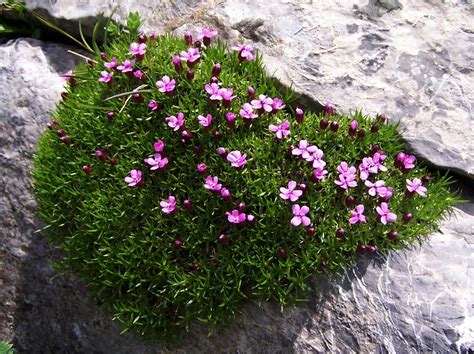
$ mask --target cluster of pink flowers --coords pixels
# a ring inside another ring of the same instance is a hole
[[[385,181],[381,180],[378,180],[374,183],[368,180],[365,181],[365,186],[369,188],[369,192],[368,190],[369,195],[374,197],[377,195],[383,199],[384,201],[388,201],[392,196],[393,194],[393,188],[385,186]]]
[[[209,95],[210,100],[215,103],[222,101],[224,106],[224,107],[228,108],[229,107],[232,100],[236,97],[233,93],[233,89],[231,88],[219,88],[218,84],[214,82],[213,83],[207,84],[205,86],[205,90]]]
[[[313,169],[313,178],[317,180],[323,180],[329,171],[325,170],[326,163],[323,159],[324,155],[323,151],[315,145],[310,145],[307,140],[301,140],[296,147],[292,148],[291,153],[295,156],[301,156],[305,160],[312,164]]]
[[[341,188],[345,190],[349,188],[353,188],[357,187],[356,174],[355,176],[356,170],[357,169],[353,166],[348,166],[347,162],[346,161],[342,161],[340,165],[336,168],[339,173],[339,178],[334,182]]]
[[[252,108],[256,110],[260,113],[261,113],[265,112],[274,114],[275,113],[282,109],[286,106],[281,99],[277,98],[272,98],[268,97],[265,95],[261,94],[258,99],[251,100],[250,104],[251,104]]]
[[[135,42],[130,44],[130,50],[128,54],[130,55],[134,55],[138,61],[141,61],[143,58],[146,52],[147,45],[144,43],[135,43]]]
[[[361,164],[359,165],[360,175],[360,179],[363,181],[367,180],[370,174],[376,174],[381,171],[387,171],[387,167],[383,165],[383,163],[387,157],[383,152],[377,152],[374,153],[373,157],[364,157]]]

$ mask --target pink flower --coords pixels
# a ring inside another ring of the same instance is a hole
[[[155,142],[153,146],[154,147],[154,151],[158,153],[161,152],[165,151],[164,150],[165,145],[163,141],[161,140],[159,140]]]
[[[203,40],[201,39],[206,38],[210,39],[215,36],[217,36],[218,32],[217,30],[206,28],[202,28],[198,30],[197,37],[198,40]]]
[[[386,165],[385,167],[382,162],[386,160],[386,155],[381,152],[376,152],[372,158],[373,165],[369,167],[369,172],[372,173],[377,173],[380,171],[387,171]]]
[[[387,192],[387,187],[385,187],[385,183],[383,180],[379,180],[374,183],[373,183],[366,179],[365,184],[369,189],[369,195],[374,196],[378,195],[381,196],[385,196]]]
[[[131,170],[129,176],[125,177],[125,182],[127,182],[130,187],[133,187],[142,183],[142,174],[141,170]]]
[[[379,193],[379,194],[383,201],[387,201],[390,200],[393,195],[393,188],[391,187],[387,187],[385,192]]]
[[[232,163],[231,164],[232,167],[239,168],[243,167],[246,163],[246,156],[248,155],[244,154],[242,156],[241,152],[236,150],[237,151],[233,151],[228,154],[227,155],[227,160]]]
[[[258,115],[254,113],[252,106],[248,103],[245,103],[242,108],[239,112],[240,116],[246,119],[254,119],[258,117]]]
[[[212,83],[210,84],[206,84],[205,87],[206,92],[210,95],[210,100],[215,101],[221,100],[223,99],[219,92],[219,85],[218,87],[217,83]]]
[[[289,200],[292,202],[294,202],[298,200],[301,195],[302,197],[303,191],[301,190],[296,189],[297,185],[296,181],[292,180],[288,182],[288,188],[280,187],[280,197],[285,200]]]
[[[108,83],[110,83],[112,79],[113,75],[113,72],[101,71],[100,74],[101,74],[101,78],[98,79],[99,82]]]
[[[274,113],[285,108],[286,105],[283,102],[280,98],[273,98],[273,102],[272,107],[273,108],[272,112]]]
[[[426,196],[427,188],[423,186],[422,187],[422,182],[420,179],[416,178],[412,179],[414,180],[406,180],[407,186],[407,190],[412,193],[416,193],[415,192],[422,196]]]
[[[167,201],[160,201],[160,206],[162,207],[162,211],[167,214],[170,214],[174,212],[176,208],[176,204],[175,197],[173,196],[169,196]]]
[[[199,124],[203,126],[204,127],[208,128],[210,127],[212,122],[212,118],[211,114],[209,114],[205,117],[199,114],[198,118]]]
[[[204,163],[200,163],[198,164],[197,165],[197,169],[199,173],[204,174],[205,170],[206,172],[207,167]]]
[[[324,179],[328,172],[329,171],[322,169],[324,168],[319,167],[315,169],[314,168],[313,175],[316,180],[320,180]]]
[[[131,72],[133,71],[134,61],[125,60],[122,65],[117,66],[117,70],[121,71],[123,73]]]
[[[259,99],[257,100],[252,100],[251,102],[252,108],[257,109],[261,109],[267,112],[272,112],[273,108],[273,99],[268,97],[265,95],[259,95]]]
[[[297,122],[297,123],[301,124],[303,122],[304,118],[304,112],[301,108],[297,107],[295,113],[295,118]]]
[[[237,210],[235,209],[230,212],[226,212],[227,218],[230,223],[239,224],[245,221],[246,219],[246,215],[245,213],[241,213]]]
[[[186,61],[188,63],[193,63],[200,59],[200,55],[199,50],[198,48],[188,48],[188,50],[186,51],[181,51],[180,54],[180,58],[182,61]]]
[[[356,168],[352,166],[349,167],[346,161],[342,161],[338,167],[337,166],[337,171],[342,175],[346,176],[351,175],[355,175],[356,171]]]
[[[297,227],[302,224],[305,226],[310,226],[311,222],[310,218],[306,216],[309,212],[309,207],[307,206],[300,207],[298,204],[296,204],[292,206],[292,211],[294,216],[291,220],[291,224],[296,227]]]
[[[360,204],[356,206],[355,210],[352,210],[351,213],[351,218],[349,219],[349,223],[351,224],[355,224],[360,222],[362,223],[366,223],[366,217],[363,215],[364,211],[364,205]]]
[[[341,188],[346,190],[349,188],[353,188],[357,187],[357,183],[355,180],[355,175],[346,175],[340,174],[339,177],[339,179],[335,181],[335,185],[336,184]]]
[[[281,139],[290,135],[290,130],[288,129],[290,125],[290,121],[286,120],[284,122],[277,126],[273,125],[274,124],[269,125],[269,130],[275,133],[278,139]]]
[[[167,93],[171,92],[174,90],[175,86],[175,82],[174,78],[172,81],[167,75],[163,76],[162,80],[156,82],[156,86],[158,87],[160,92]]]
[[[148,158],[143,161],[150,166],[150,170],[152,170],[163,169],[168,163],[169,162],[167,158],[163,156],[163,158],[160,153],[155,153],[153,158]]]
[[[227,112],[225,116],[226,121],[228,125],[228,126],[232,128],[235,124],[235,117],[234,113],[230,112]]]
[[[207,176],[205,180],[205,182],[204,187],[209,190],[214,191],[220,191],[222,187],[222,184],[218,183],[218,177],[215,177]]]
[[[397,220],[397,216],[389,210],[388,205],[387,203],[383,202],[382,201],[381,205],[376,207],[376,210],[380,218],[381,223],[385,225],[389,222],[394,222]]]
[[[365,157],[364,156],[363,161],[359,166],[360,174],[360,179],[364,181],[369,177],[370,173],[369,168],[374,165],[372,158],[370,157]]]
[[[137,70],[133,72],[133,76],[138,79],[140,80],[142,79],[144,74],[143,73],[141,70]]]
[[[104,62],[104,66],[107,68],[112,69],[110,68],[115,68],[117,65],[117,60],[114,56],[110,62]]]
[[[179,112],[177,116],[170,116],[165,119],[168,124],[169,127],[176,131],[180,130],[184,125],[184,114],[181,112]]]
[[[153,111],[157,110],[161,107],[160,106],[155,100],[151,100],[150,102],[149,100],[148,107]]]
[[[146,49],[147,47],[145,43],[139,43],[141,44],[135,43],[131,43],[130,46],[130,50],[128,54],[131,55],[142,56],[146,53]]]
[[[68,81],[72,78],[74,77],[74,73],[72,69],[70,70],[69,70],[64,74],[61,76],[63,80]]]
[[[310,146],[307,140],[301,140],[299,143],[297,148],[293,148],[292,151],[292,155],[299,156],[300,154],[303,158],[307,158],[318,148],[315,146]]]
[[[232,100],[237,96],[233,96],[233,89],[231,88],[220,88],[217,94],[221,96],[224,102],[224,106],[228,108],[230,105],[231,100]]]
[[[233,46],[231,49],[239,52],[239,59],[242,60],[246,60],[250,61],[254,59],[253,50],[254,50],[252,46],[250,45],[236,45],[238,46]]]
[[[227,189],[227,188],[223,187],[220,192],[222,197],[227,200],[233,199],[232,198],[231,192]]]
[[[409,170],[414,168],[415,166],[416,161],[416,157],[411,155],[408,155],[403,152],[399,152],[397,155],[396,159],[396,163],[401,166],[405,170]]]

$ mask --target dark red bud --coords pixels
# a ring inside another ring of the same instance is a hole
[[[348,196],[347,196],[345,201],[346,205],[347,206],[351,206],[355,201],[355,200],[354,196],[350,195]]]
[[[279,257],[283,258],[281,259],[285,259],[287,258],[287,254],[285,249],[284,248],[280,248],[278,252]]]
[[[194,43],[194,47],[196,48],[200,48],[201,46],[201,42],[198,40],[197,39]]]
[[[195,75],[193,71],[192,70],[188,70],[186,73],[186,76],[187,80],[192,81],[194,79]]]
[[[110,163],[112,166],[116,166],[118,164],[118,160],[114,158],[113,157],[110,161]]]
[[[97,150],[95,153],[96,157],[103,161],[104,160],[106,159],[106,154],[100,150]]]
[[[370,253],[375,253],[377,250],[377,246],[373,245],[368,245],[367,247],[366,245],[366,250]]]
[[[379,126],[377,124],[373,124],[371,127],[371,132],[373,133],[377,133],[379,129]]]
[[[354,136],[355,136],[357,132],[356,129],[354,129],[350,127],[349,126],[348,133],[349,135],[353,137]]]
[[[357,252],[362,253],[366,251],[366,246],[362,244],[358,244],[357,248],[356,249]]]
[[[183,130],[181,133],[182,137],[185,139],[192,139],[193,135],[190,131],[186,130]]]
[[[132,96],[133,101],[137,103],[143,103],[144,101],[144,96],[140,93],[133,93]]]
[[[145,43],[147,42],[147,38],[146,34],[143,33],[139,35],[138,38],[139,43]]]
[[[174,242],[175,249],[176,248],[178,249],[182,247],[183,243],[183,241],[179,239],[176,239]]]
[[[193,40],[191,32],[187,31],[184,36],[185,41],[188,46],[191,46],[193,44]]]
[[[82,168],[82,169],[84,172],[84,173],[88,174],[92,173],[92,168],[91,166],[87,164],[88,165],[84,165]]]
[[[379,146],[376,144],[372,144],[371,147],[371,153],[374,154],[379,151]]]
[[[247,207],[245,203],[240,203],[238,206],[238,211],[241,213],[245,213],[247,209]]]
[[[195,154],[199,156],[203,154],[203,150],[201,146],[197,145],[195,147],[194,145],[194,150]]]
[[[411,213],[407,212],[408,213],[404,213],[402,217],[402,220],[406,223],[407,223],[412,220],[413,216]]]
[[[219,131],[215,131],[217,132],[214,132],[213,137],[216,141],[219,141],[222,137],[221,133]]]
[[[386,117],[385,114],[380,114],[377,116],[377,120],[382,123],[384,123],[386,121]]]
[[[61,137],[65,136],[64,130],[62,129],[58,129],[56,130],[57,136],[61,138]]]
[[[108,60],[108,54],[104,52],[101,52],[100,54],[100,58],[104,61]]]
[[[115,115],[114,112],[110,111],[108,113],[107,111],[107,116],[108,120],[112,121],[113,120]]]
[[[314,227],[308,227],[306,231],[308,236],[312,236],[314,235],[316,231]]]
[[[71,142],[71,138],[68,136],[66,135],[60,138],[60,140],[65,144],[70,144]]]
[[[365,129],[361,129],[357,132],[359,133],[357,134],[360,139],[361,137],[361,139],[365,137],[366,132]]]
[[[306,184],[303,183],[299,185],[299,189],[303,191],[304,192],[305,191],[307,187]]]
[[[336,232],[336,237],[339,238],[343,237],[345,234],[345,230],[343,228],[339,228]]]
[[[329,122],[327,118],[323,118],[320,122],[320,127],[323,131],[325,129],[329,126]]]
[[[218,83],[219,82],[218,78],[213,76],[212,78],[211,76],[210,82],[213,83]]]
[[[337,132],[339,128],[339,123],[336,121],[332,121],[334,122],[331,122],[330,126],[330,130],[334,132]]]
[[[394,230],[392,230],[387,234],[389,235],[387,235],[389,239],[394,240],[398,238],[398,232]]]
[[[191,209],[192,207],[192,203],[189,199],[185,199],[183,202],[183,206],[187,209]]]
[[[211,38],[207,37],[203,37],[203,43],[206,47],[210,45],[211,41]]]
[[[196,263],[195,262],[192,266],[193,270],[198,271],[202,268],[201,267],[200,264]]]
[[[218,77],[221,71],[221,65],[218,63],[214,65],[212,69],[212,76],[214,77]]]
[[[427,175],[424,175],[421,179],[423,182],[427,183],[431,181],[432,177]]]
[[[225,246],[229,244],[229,239],[227,235],[223,234],[221,234],[220,236],[219,234],[218,240],[221,245]]]
[[[320,260],[320,266],[325,267],[327,266],[328,262],[324,257],[321,257]]]

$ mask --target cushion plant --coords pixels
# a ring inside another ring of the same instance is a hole
[[[400,250],[438,228],[439,219],[457,198],[447,190],[449,179],[438,174],[428,176],[427,170],[405,151],[403,141],[395,125],[387,124],[382,114],[371,120],[359,111],[350,116],[337,114],[329,103],[319,115],[294,107],[290,92],[281,90],[265,73],[261,58],[250,45],[241,44],[230,48],[216,39],[216,31],[202,29],[194,40],[189,32],[183,38],[139,34],[135,31],[123,31],[86,62],[67,74],[67,91],[39,143],[34,162],[34,185],[48,237],[65,252],[61,265],[79,276],[124,326],[160,340],[174,338],[196,320],[213,327],[236,315],[242,302],[249,297],[275,299],[282,304],[302,298],[309,288],[308,279],[322,271],[338,272],[349,265],[362,254]]]

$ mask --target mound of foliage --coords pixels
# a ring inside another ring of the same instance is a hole
[[[195,320],[213,327],[235,316],[243,300],[251,296],[277,300],[282,304],[304,298],[308,288],[308,279],[322,271],[341,271],[362,254],[402,249],[437,228],[437,221],[456,199],[447,189],[449,179],[437,175],[429,176],[425,168],[417,165],[415,157],[405,153],[402,139],[394,125],[387,124],[382,114],[372,120],[358,112],[349,117],[337,114],[329,103],[322,114],[314,114],[292,106],[289,92],[282,92],[265,74],[261,58],[250,45],[241,44],[230,48],[217,40],[216,31],[203,28],[197,35],[188,33],[182,38],[124,31],[83,64],[66,74],[67,91],[40,141],[34,162],[34,185],[48,237],[64,251],[63,268],[75,272],[124,326],[158,339],[175,338]]]

